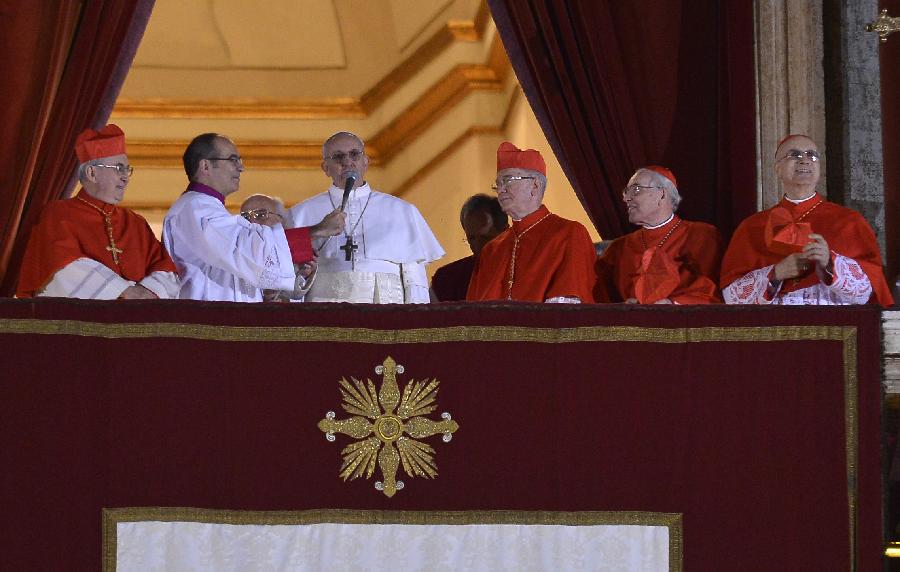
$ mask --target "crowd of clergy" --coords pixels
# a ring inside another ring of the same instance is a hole
[[[554,214],[542,203],[548,182],[542,154],[504,141],[497,150],[496,196],[477,194],[463,204],[459,219],[473,255],[438,268],[430,285],[425,268],[445,253],[415,205],[373,189],[365,177],[369,163],[363,140],[349,132],[337,132],[324,142],[321,168],[331,183],[327,190],[288,209],[276,198],[260,194],[247,197],[236,216],[225,207],[225,197],[238,191],[244,166],[235,142],[215,132],[197,136],[182,155],[188,185],[165,215],[161,242],[141,216],[120,205],[132,173],[121,128],[111,124],[99,130],[86,129],[75,141],[80,189],[72,198],[48,203],[30,235],[17,290],[17,297],[47,296],[98,299],[143,299],[166,298],[244,302],[423,303],[441,301],[519,301],[551,303],[855,305],[893,305],[875,234],[860,213],[823,199],[816,191],[821,163],[816,143],[805,135],[789,135],[779,142],[774,167],[785,194],[777,205],[748,217],[738,226],[727,248],[718,230],[709,224],[683,219],[676,214],[681,200],[676,177],[668,168],[651,164],[636,170],[621,193],[630,223],[637,229],[609,243],[600,255],[583,225]]]

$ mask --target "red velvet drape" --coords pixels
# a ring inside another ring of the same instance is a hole
[[[705,0],[629,0],[488,0],[493,16],[521,85],[559,161],[602,237],[611,239],[630,230],[619,193],[636,167],[654,163],[666,165],[675,171],[684,200],[680,212],[686,218],[711,222],[728,235],[739,220],[755,211],[755,122],[752,2]]]
[[[8,67],[3,79],[5,87],[0,93],[0,117],[5,128],[4,137],[0,138],[0,219],[3,225],[0,237],[0,295],[10,295],[15,289],[21,258],[31,229],[44,204],[68,194],[73,189],[76,163],[73,147],[77,134],[87,126],[97,127],[105,123],[146,25],[154,0],[116,0],[20,2],[13,0],[0,0],[0,57]]]
[[[678,512],[684,515],[684,570],[691,572],[880,571],[882,528],[880,309],[871,307],[750,307],[721,305],[665,308],[612,305],[502,304],[379,305],[201,303],[181,300],[105,301],[42,298],[0,301],[0,371],[0,405],[0,570],[99,570],[102,508],[137,506],[267,510],[316,509],[442,511],[513,510]],[[401,476],[407,486],[390,500],[373,487],[382,474],[346,482],[339,478],[341,450],[353,440],[342,434],[330,444],[316,425],[328,410],[345,419],[338,382],[342,377],[382,381],[373,369],[389,355],[406,368],[396,381],[437,379],[440,384],[432,419],[447,411],[461,426],[449,444],[431,437],[439,474],[434,480]]]

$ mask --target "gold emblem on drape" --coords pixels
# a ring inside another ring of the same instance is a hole
[[[374,371],[383,378],[380,390],[376,391],[375,384],[369,379],[363,382],[352,377],[350,381],[343,377],[339,383],[343,401],[342,408],[354,417],[338,420],[331,410],[317,425],[331,443],[336,440],[335,433],[342,433],[358,440],[342,449],[343,462],[339,475],[345,482],[365,475],[366,480],[372,477],[376,464],[381,470],[383,481],[377,481],[374,486],[390,498],[404,487],[404,482],[396,479],[400,463],[409,477],[435,478],[437,474],[434,448],[421,440],[441,433],[444,442],[449,442],[458,425],[447,412],[442,413],[440,421],[424,417],[437,409],[436,399],[439,383],[437,379],[411,380],[401,393],[395,375],[404,373],[404,368],[388,356]]]

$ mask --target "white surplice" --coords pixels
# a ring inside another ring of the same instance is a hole
[[[249,222],[239,215],[231,215],[222,203],[214,197],[194,191],[186,191],[172,206],[164,219],[163,230],[163,243],[178,268],[181,279],[179,298],[188,299],[246,302],[262,302],[262,289],[294,290],[296,277],[288,243],[282,226],[269,227]]]
[[[417,208],[404,200],[374,190],[366,183],[351,192],[346,209],[347,219],[344,233],[327,239],[313,240],[313,247],[318,256],[318,270],[305,300],[314,302],[409,303],[426,303],[430,302],[426,269],[427,264],[446,254]],[[341,204],[343,190],[333,185],[329,190],[292,207],[291,212],[294,223],[297,227],[311,226],[317,223]],[[346,261],[346,251],[339,249],[346,244],[348,236],[352,236],[353,241],[358,247],[352,261]]]
[[[38,296],[109,300],[116,299],[129,287],[139,284],[151,291],[160,299],[177,298],[179,290],[178,277],[173,272],[161,271],[153,271],[137,283],[123,278],[104,264],[88,258],[79,258],[58,270],[42,291],[36,294]]]

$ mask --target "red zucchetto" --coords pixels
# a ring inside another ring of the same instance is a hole
[[[546,165],[541,155],[538,151],[533,149],[521,150],[509,142],[502,142],[497,151],[497,170],[498,172],[504,169],[515,168],[529,170],[538,172],[546,176]]]
[[[643,168],[654,172],[666,178],[677,188],[677,184],[676,179],[673,173],[668,168],[656,165],[652,165]]]
[[[75,151],[80,164],[95,159],[126,153],[124,132],[115,124],[109,124],[98,131],[88,128],[81,132],[76,139]]]

